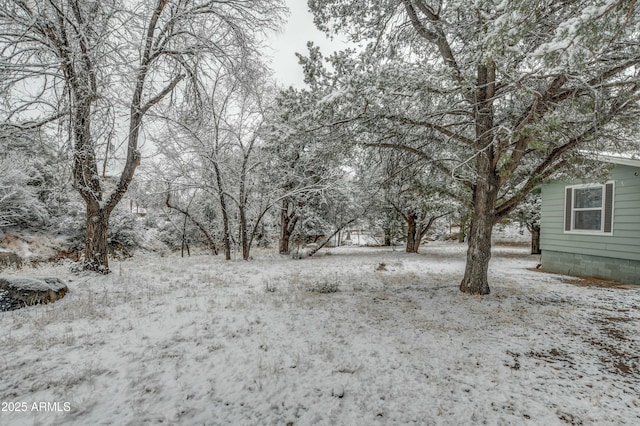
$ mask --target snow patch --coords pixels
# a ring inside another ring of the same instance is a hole
[[[640,350],[640,291],[572,286],[563,282],[564,277],[531,270],[540,260],[524,247],[494,247],[490,268],[491,295],[468,297],[457,290],[465,267],[466,244],[433,242],[424,245],[420,255],[387,248],[337,247],[329,255],[296,260],[257,249],[253,261],[225,261],[216,256],[166,257],[143,255],[112,263],[113,274],[105,276],[88,273],[73,274],[62,265],[45,265],[16,275],[55,276],[75,281],[75,290],[60,301],[3,313],[0,323],[0,359],[4,360],[0,393],[16,401],[70,402],[71,411],[56,413],[22,412],[0,413],[1,424],[59,424],[78,425],[110,423],[117,424],[352,424],[639,424]],[[310,291],[317,282],[336,283],[336,292]],[[375,270],[383,262],[386,270]]]

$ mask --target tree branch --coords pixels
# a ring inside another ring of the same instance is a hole
[[[186,210],[179,207],[175,205],[171,204],[170,200],[171,194],[171,190],[172,189],[168,188],[166,197],[165,204],[168,208],[173,209],[184,215],[184,216],[192,221],[200,230],[205,236],[208,242],[213,255],[217,255],[218,253],[217,248],[215,242],[212,237],[203,225],[198,221],[194,219],[190,213]]]
[[[159,102],[166,96],[173,91],[179,82],[184,79],[185,75],[181,74],[172,80],[169,85],[168,85],[159,93],[147,102],[144,106],[140,108],[141,115],[144,115],[151,107]]]
[[[410,146],[400,144],[392,143],[365,143],[364,146],[371,147],[385,148],[394,149],[405,151],[416,155],[422,159],[432,164],[441,171],[448,175],[453,175],[453,172],[441,163],[441,161],[434,159],[430,156],[424,152],[420,150]],[[469,188],[473,190],[473,183],[470,181],[465,179],[461,179],[462,183]]]

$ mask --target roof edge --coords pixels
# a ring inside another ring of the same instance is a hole
[[[610,155],[600,154],[596,155],[597,160],[614,164],[621,165],[636,167],[640,168],[640,160]]]

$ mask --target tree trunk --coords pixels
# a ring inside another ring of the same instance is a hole
[[[245,205],[241,205],[239,209],[239,222],[240,239],[242,251],[242,256],[243,260],[249,260],[250,250],[248,243],[247,219],[246,216]]]
[[[419,251],[421,243],[421,238],[418,236],[414,241],[413,250],[412,252],[417,254]]]
[[[290,243],[290,239],[291,235],[288,232],[288,224],[286,224],[284,217],[287,215],[281,214],[281,230],[279,242],[279,253],[285,255],[289,253],[290,249],[289,247]]]
[[[490,290],[488,283],[488,268],[491,255],[491,239],[493,227],[496,221],[495,208],[498,190],[497,179],[488,157],[485,152],[480,152],[477,160],[478,164],[477,169],[478,177],[476,186],[473,195],[473,217],[470,228],[466,264],[464,277],[460,285],[460,290],[466,293],[480,295],[489,294]]]
[[[105,274],[109,273],[108,256],[108,228],[111,209],[107,210],[103,207],[101,208],[103,191],[98,176],[98,171],[95,156],[91,142],[91,97],[84,93],[85,98],[76,105],[73,127],[73,134],[75,143],[74,154],[73,185],[86,203],[86,225],[83,269]],[[77,92],[83,94],[82,89]]]
[[[224,194],[220,194],[220,199],[221,209],[223,221],[223,243],[225,255],[225,260],[231,260],[231,243],[229,233],[229,220],[226,205],[226,201],[224,197]]]
[[[426,234],[429,230],[436,219],[437,218],[433,217],[424,225],[419,225],[416,230],[417,235],[414,241],[413,253],[418,253],[421,245],[422,240]]]
[[[75,108],[77,121],[74,125],[75,131],[75,156],[74,174],[75,186],[87,204],[87,228],[84,269],[108,273],[107,236],[109,218],[111,213],[124,196],[133,178],[135,170],[140,164],[141,157],[138,147],[138,139],[143,117],[152,106],[173,91],[175,87],[185,76],[179,75],[160,93],[155,96],[152,102],[143,103],[143,94],[147,79],[148,65],[153,61],[151,52],[153,36],[159,18],[168,2],[158,2],[152,18],[148,23],[141,63],[136,74],[135,85],[130,107],[130,117],[126,159],[123,170],[115,188],[106,201],[102,202],[102,190],[99,180],[94,150],[95,146],[91,140],[90,115],[91,108],[96,100],[96,74],[88,54],[83,56],[86,69],[77,68],[86,80],[80,91],[74,95],[81,101]],[[74,12],[79,17],[80,11],[76,5]],[[74,79],[70,73],[67,78]]]
[[[499,178],[494,165],[493,116],[493,98],[495,94],[495,63],[479,65],[477,72],[478,77],[475,95],[475,103],[474,112],[476,141],[475,146],[476,152],[475,159],[476,176],[472,202],[473,207],[471,227],[469,234],[469,243],[464,277],[460,285],[460,290],[465,293],[479,295],[489,294],[490,290],[488,283],[488,268],[491,255],[491,240],[492,230],[496,220],[496,205],[499,189]]]
[[[386,247],[392,246],[391,245],[392,241],[391,236],[391,230],[387,228],[385,228],[384,231],[384,241],[383,245]]]
[[[190,257],[190,251],[187,239],[187,233],[186,235],[187,227],[188,217],[189,216],[185,215],[183,223],[182,236],[181,253],[181,257],[184,257],[184,253],[185,249],[186,248],[188,256]]]
[[[288,231],[289,231],[289,202],[286,198],[282,201],[282,205],[280,208],[280,238],[278,250],[278,253],[283,254],[289,254],[289,241],[291,241],[291,236]]]
[[[406,215],[405,218],[407,222],[408,228],[407,232],[406,251],[408,253],[417,253],[417,249],[419,245],[419,232],[418,234],[416,219],[414,215]]]
[[[460,291],[470,294],[475,294],[480,295],[489,294],[490,290],[488,283],[488,267],[491,256],[491,237],[493,225],[491,218],[486,213],[475,217],[471,225],[466,263],[465,274],[460,286]]]
[[[218,186],[218,190],[219,200],[223,222],[223,236],[222,236],[225,255],[225,260],[231,260],[231,248],[229,219],[228,215],[226,199],[225,195],[223,182],[220,169],[216,160],[213,164],[216,177],[216,182]]]
[[[84,252],[85,256],[83,267],[84,269],[105,274],[109,273],[108,256],[108,223],[110,214],[100,208],[98,203],[87,203],[87,214],[85,244],[85,248]]]
[[[461,218],[460,225],[458,240],[459,243],[464,243],[466,240],[467,235],[466,230],[469,218],[468,214],[464,214]]]
[[[298,217],[295,211],[289,212],[289,207],[290,203],[288,199],[283,199],[282,202],[280,218],[280,224],[281,228],[280,230],[279,253],[282,254],[288,254],[290,251],[289,244],[290,246],[290,240],[298,220]]]
[[[247,261],[248,259],[250,250],[253,244],[253,242],[257,235],[259,227],[262,229],[262,233],[264,233],[264,226],[262,222],[263,218],[270,209],[270,205],[265,206],[257,217],[254,224],[249,236],[247,245],[249,250],[247,253]]]
[[[540,224],[529,224],[528,227],[531,234],[531,254],[541,254],[540,239]]]

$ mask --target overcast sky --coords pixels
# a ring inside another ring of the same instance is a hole
[[[344,44],[336,40],[331,41],[321,31],[317,30],[313,23],[313,17],[307,6],[307,0],[285,0],[290,10],[290,14],[288,22],[281,33],[273,36],[269,43],[273,51],[273,61],[271,66],[275,73],[277,81],[285,87],[292,86],[299,88],[304,87],[302,70],[295,55],[296,52],[307,55],[306,43],[310,40],[321,47],[323,54],[327,55],[334,51],[344,48]]]

